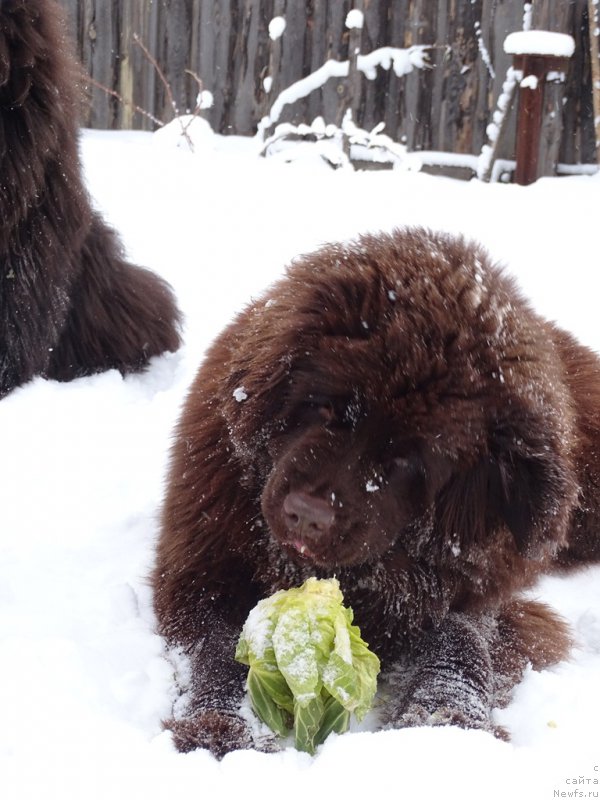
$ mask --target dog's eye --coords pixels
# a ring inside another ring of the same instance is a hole
[[[330,424],[336,420],[336,411],[333,402],[328,398],[316,396],[310,398],[303,403],[302,412],[303,419],[309,423]]]
[[[424,473],[424,466],[419,458],[415,454],[407,456],[397,456],[392,459],[390,471],[392,477],[396,477],[403,480],[410,480]]]
[[[326,423],[332,422],[336,416],[335,408],[332,402],[328,400],[320,400],[311,401],[310,405],[313,412],[320,420]]]

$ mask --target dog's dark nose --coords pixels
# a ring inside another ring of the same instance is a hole
[[[292,491],[285,498],[283,504],[286,525],[289,532],[313,540],[318,539],[321,535],[329,532],[335,519],[335,514],[333,508],[325,500],[307,493],[298,491]]]

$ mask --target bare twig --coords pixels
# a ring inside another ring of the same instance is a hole
[[[194,146],[188,130],[201,110],[201,102],[197,101],[193,112],[185,122],[181,115],[173,94],[171,86],[155,57],[151,54],[139,35],[135,33],[132,38],[134,42],[142,51],[146,59],[152,66],[164,87],[168,101],[173,113],[173,118],[178,120],[181,130],[181,134],[185,139],[190,149],[194,151]],[[166,123],[147,111],[128,100],[115,90],[109,88],[92,78],[88,76],[88,81],[94,86],[100,89],[120,102],[146,117],[159,127],[164,127]],[[184,71],[193,78],[198,88],[198,97],[200,97],[203,87],[203,83],[199,76],[191,70],[187,69]]]
[[[164,88],[175,119],[177,119],[181,129],[181,134],[185,139],[191,151],[194,151],[194,145],[188,130],[200,112],[200,105],[197,101],[194,111],[186,123],[182,118],[173,94],[171,86],[160,66],[155,58],[150,52],[139,35],[136,33],[132,37],[134,42],[142,51],[145,57],[155,70]],[[186,69],[185,72],[194,78],[197,84],[200,92],[203,87],[201,79],[191,70]]]
[[[182,132],[191,148],[193,150],[193,146],[187,132],[197,116],[199,116],[201,109],[201,104],[198,99],[200,96],[204,88],[203,83],[199,76],[193,71],[186,68],[185,73],[191,76],[194,80],[197,86],[197,99],[195,107],[189,119],[185,124],[182,121]]]
[[[140,47],[146,58],[155,70],[165,89],[171,107],[175,116],[179,116],[179,110],[174,98],[171,87],[155,57],[150,52],[138,34],[134,33],[132,38],[135,44]]]
[[[185,73],[189,75],[193,78],[197,85],[199,95],[203,91],[204,87],[203,81],[201,79],[195,72],[189,69],[185,69]]]
[[[123,96],[116,91],[107,87],[87,74],[86,78],[87,82],[111,96],[115,98],[122,104],[130,107],[136,112],[144,116],[160,127],[164,126],[165,122],[159,119],[149,112],[123,97]]]

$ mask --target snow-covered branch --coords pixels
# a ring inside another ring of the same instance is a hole
[[[285,107],[307,96],[324,85],[331,78],[344,78],[348,76],[350,62],[330,59],[315,71],[283,90],[275,100],[267,116],[262,119],[258,127],[259,136],[264,137],[266,131],[278,121]],[[406,49],[383,47],[364,55],[358,55],[357,68],[370,80],[376,79],[377,67],[387,70],[392,69],[399,78],[415,69],[427,68],[429,46],[417,45]]]

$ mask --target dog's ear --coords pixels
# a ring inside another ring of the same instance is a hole
[[[570,514],[577,499],[577,484],[564,442],[552,434],[551,427],[540,420],[535,423],[530,419],[522,419],[518,426],[506,423],[496,425],[490,437],[489,450],[467,468],[456,471],[439,494],[436,503],[437,522],[446,543],[464,549],[475,543],[484,542],[503,527],[508,528],[520,553],[529,558],[536,558],[562,544],[566,536]]]
[[[504,422],[495,426],[490,442],[489,498],[492,505],[511,532],[520,553],[532,559],[564,543],[571,512],[577,500],[578,488],[574,469],[568,454],[568,441],[556,432],[552,423],[546,416],[523,415],[517,422]]]
[[[469,549],[475,543],[485,541],[490,531],[494,529],[498,515],[497,509],[498,485],[496,469],[491,459],[486,456],[479,459],[469,467],[455,470],[436,498],[436,525],[441,533],[440,540],[455,551],[457,547],[461,552]]]

